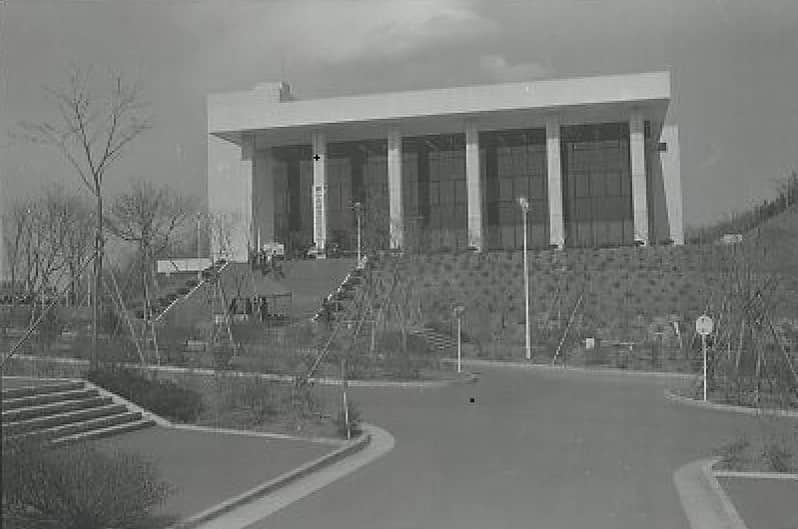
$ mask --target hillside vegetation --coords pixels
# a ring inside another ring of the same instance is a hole
[[[667,352],[675,369],[692,369],[693,322],[700,313],[717,313],[727,299],[729,286],[740,282],[739,272],[743,263],[753,263],[746,280],[753,285],[767,285],[767,312],[787,337],[798,323],[798,212],[794,207],[747,234],[742,245],[717,244],[631,248],[549,250],[529,253],[532,341],[536,358],[549,361],[562,340],[565,354],[584,354],[579,345],[584,338],[593,337],[607,345],[645,349],[648,363],[663,362],[651,356]],[[523,256],[521,252],[500,252],[391,256],[386,254],[377,260],[373,277],[387,288],[389,276],[402,275],[401,295],[406,298],[412,325],[432,327],[448,333],[453,330],[452,308],[459,303],[465,306],[463,334],[480,356],[520,358],[523,353],[524,331]]]

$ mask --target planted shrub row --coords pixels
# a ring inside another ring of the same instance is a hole
[[[201,395],[195,391],[184,388],[170,381],[152,379],[134,370],[114,367],[112,368],[100,368],[89,371],[88,378],[91,382],[123,397],[146,409],[170,419],[181,422],[194,422],[203,410],[203,403]]]

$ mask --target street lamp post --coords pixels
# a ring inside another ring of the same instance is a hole
[[[359,267],[361,263],[361,217],[362,205],[359,201],[354,203],[353,207],[355,211],[356,216],[357,232],[357,263]]]
[[[460,373],[462,372],[462,346],[461,327],[461,323],[462,315],[464,311],[464,306],[460,305],[454,306],[453,313],[457,322],[457,372]]]
[[[197,258],[200,259],[202,255],[201,254],[201,223],[202,215],[199,211],[196,216],[197,241]],[[197,275],[198,280],[201,281],[202,279],[202,272],[198,270]]]
[[[197,239],[197,258],[201,258],[201,222],[202,214],[198,212],[196,217]]]
[[[525,305],[525,356],[527,360],[531,360],[530,323],[530,309],[529,286],[528,253],[528,222],[529,202],[526,197],[521,196],[517,199],[522,212],[523,226],[523,256]]]

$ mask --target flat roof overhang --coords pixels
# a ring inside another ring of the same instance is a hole
[[[530,82],[331,98],[304,101],[274,102],[256,91],[210,95],[208,99],[208,133],[238,144],[246,134],[255,134],[256,148],[309,143],[312,130],[323,129],[329,142],[362,140],[385,137],[387,126],[397,125],[404,136],[453,133],[463,131],[467,120],[476,119],[479,130],[492,130],[543,127],[548,116],[556,113],[562,125],[619,121],[627,120],[633,111],[640,111],[647,120],[663,122],[670,100],[670,76],[667,72]]]

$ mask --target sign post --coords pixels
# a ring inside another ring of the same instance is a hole
[[[714,325],[713,320],[705,314],[696,319],[696,332],[701,336],[703,355],[703,400],[707,402],[707,350],[706,337],[713,332]]]
[[[457,321],[457,372],[460,373],[462,372],[462,348],[461,327],[461,323],[462,315],[465,309],[464,305],[456,305],[453,311],[455,317]]]

